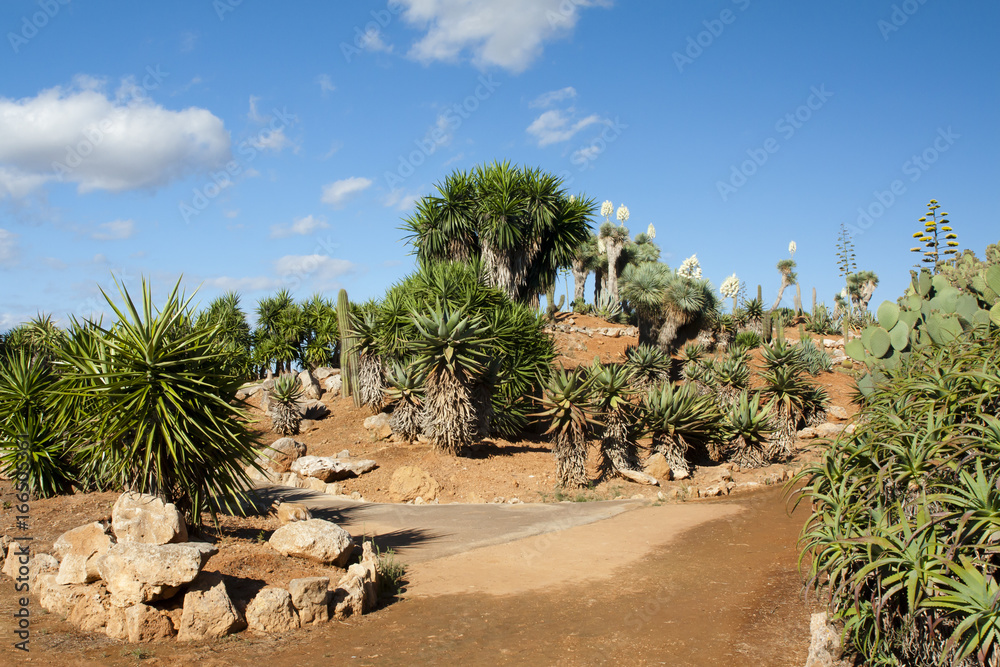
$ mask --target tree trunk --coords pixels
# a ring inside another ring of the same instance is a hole
[[[594,298],[594,304],[597,304],[600,298],[602,290],[604,286],[604,271],[599,267],[594,270],[595,277]]]
[[[579,261],[574,260],[571,267],[574,280],[574,284],[573,303],[569,305],[575,308],[575,304],[585,301],[585,286],[586,280],[589,274],[589,270],[585,268],[584,263]]]
[[[605,241],[608,259],[608,274],[607,278],[609,291],[615,302],[620,302],[618,283],[618,260],[621,255],[624,244],[614,241],[609,238]]]
[[[777,298],[774,304],[771,309],[772,311],[778,308],[782,300],[784,291],[790,284],[788,281],[787,275],[783,274],[782,277],[782,281]]]

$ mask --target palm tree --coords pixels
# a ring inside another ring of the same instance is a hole
[[[414,245],[420,264],[444,260],[482,260],[487,284],[499,288],[512,300],[537,306],[538,294],[555,281],[559,267],[571,266],[575,249],[586,240],[595,205],[593,200],[569,196],[562,188],[560,178],[537,169],[529,169],[496,162],[490,165],[477,167],[470,173],[456,171],[437,186],[438,196],[426,196],[417,204],[415,213],[404,221],[403,229],[409,232],[408,241]]]

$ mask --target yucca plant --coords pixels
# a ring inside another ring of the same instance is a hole
[[[643,399],[641,418],[644,432],[653,439],[653,451],[664,455],[672,470],[690,475],[691,464],[686,456],[693,446],[706,446],[721,435],[721,414],[717,408],[713,397],[699,394],[696,388],[690,384],[678,385],[671,383],[665,383],[647,392]]]
[[[770,404],[761,407],[759,394],[750,394],[745,390],[740,392],[725,413],[725,428],[728,441],[724,454],[729,460],[743,468],[758,468],[768,465],[767,448],[768,437],[775,431],[770,421],[772,408]]]
[[[272,422],[272,430],[285,436],[299,434],[302,417],[298,404],[303,395],[303,390],[300,380],[295,374],[287,373],[276,378],[270,395],[271,403],[269,410]]]
[[[360,397],[361,405],[369,407],[373,414],[380,412],[383,404],[385,388],[385,374],[381,357],[378,350],[376,339],[376,325],[374,312],[368,310],[361,318],[357,318],[353,332],[354,347],[358,361],[358,369],[357,373],[358,385],[357,390]]]
[[[630,347],[625,350],[626,361],[625,366],[630,372],[636,392],[644,392],[650,388],[661,383],[669,378],[672,362],[670,356],[654,345],[639,345]]]
[[[142,281],[142,300],[138,305],[124,287],[118,286],[123,303],[119,306],[105,293],[105,298],[118,320],[108,328],[90,325],[90,343],[81,344],[76,353],[61,351],[58,362],[63,379],[58,391],[62,396],[86,401],[90,416],[77,422],[72,436],[82,443],[76,450],[83,461],[107,475],[105,481],[113,487],[164,496],[197,523],[203,511],[241,513],[251,504],[246,490],[251,486],[245,469],[260,469],[255,462],[257,441],[247,426],[247,416],[227,401],[242,381],[225,368],[226,349],[217,343],[217,329],[194,327],[190,313],[190,299],[181,298],[179,280],[158,310],[154,307],[149,283]],[[79,354],[89,346],[92,352]]]
[[[553,437],[553,453],[556,459],[557,481],[560,486],[582,487],[588,484],[586,468],[587,454],[587,434],[589,425],[595,424],[590,387],[585,369],[570,370],[560,369],[553,373],[540,400],[542,411],[534,416],[550,424],[545,434]]]
[[[600,448],[601,456],[600,470],[603,476],[617,475],[641,483],[652,483],[656,480],[641,471],[636,440],[637,409],[632,400],[636,393],[633,387],[633,369],[626,365],[612,364],[607,365],[596,363],[589,370],[594,408],[602,423]]]
[[[406,364],[394,363],[386,376],[387,386],[385,393],[386,399],[393,404],[393,410],[389,422],[392,432],[405,439],[408,443],[412,443],[420,433],[421,409],[423,402],[422,388],[424,381],[411,362]]]
[[[426,377],[424,406],[421,418],[421,432],[430,438],[435,447],[443,453],[455,455],[472,442],[478,425],[471,394],[472,384],[484,374],[488,348],[491,341],[481,317],[468,317],[463,308],[450,310],[440,304],[425,315],[414,312],[412,318],[419,335],[411,344],[411,350],[416,359],[414,369]]]

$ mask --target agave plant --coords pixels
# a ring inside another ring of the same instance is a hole
[[[294,374],[288,373],[276,378],[270,396],[272,400],[269,410],[272,421],[272,427],[274,431],[283,435],[294,435],[299,433],[302,416],[297,403],[303,397],[303,389],[298,377]]]
[[[611,321],[616,319],[622,312],[622,307],[620,302],[607,290],[601,292],[600,296],[595,301],[593,315],[606,321]]]
[[[411,350],[416,358],[414,369],[426,376],[424,409],[421,418],[421,432],[428,436],[439,451],[455,456],[473,440],[478,425],[471,394],[472,385],[484,372],[488,346],[491,340],[487,333],[481,317],[468,317],[463,308],[450,310],[440,305],[426,314],[412,313],[413,322],[420,336],[411,344]]]
[[[394,405],[389,424],[393,432],[411,444],[419,434],[420,430],[421,409],[423,402],[423,379],[411,363],[404,364],[394,363],[387,375],[387,388],[384,396]]]
[[[746,301],[743,309],[747,330],[755,332],[758,336],[763,337],[764,307],[761,299],[755,298]]]
[[[747,352],[759,348],[763,342],[759,334],[754,331],[748,330],[737,333],[734,339],[732,348]]]
[[[625,366],[630,372],[636,392],[642,393],[668,379],[672,363],[669,355],[653,345],[640,345],[627,348],[625,352],[626,359]]]
[[[602,424],[600,449],[601,453],[601,471],[603,476],[616,475],[642,483],[650,483],[648,476],[640,470],[638,451],[635,439],[636,407],[632,401],[634,394],[632,376],[634,371],[626,365],[610,364],[611,365],[596,364],[591,367],[589,381],[591,385],[594,409],[601,417]]]
[[[772,408],[770,404],[761,407],[759,394],[755,394],[751,397],[745,389],[729,407],[725,414],[725,425],[728,440],[726,454],[729,460],[744,468],[759,468],[768,464],[766,449],[768,438],[774,429],[771,425],[771,412]]]
[[[744,357],[742,353],[728,355],[714,364],[713,384],[720,406],[724,410],[730,406],[749,385],[750,375],[751,370]]]
[[[585,371],[581,369],[570,371],[561,369],[553,373],[541,399],[542,412],[533,415],[551,423],[544,434],[553,436],[554,443],[553,452],[556,460],[557,478],[559,486],[585,487],[588,481],[586,471],[588,426],[595,423],[588,379]]]
[[[666,383],[649,391],[643,399],[642,412],[642,422],[645,433],[653,438],[653,452],[663,454],[672,470],[690,475],[691,465],[687,457],[689,450],[696,445],[706,446],[721,435],[721,416],[712,397],[699,394],[696,388],[690,384],[678,385],[670,383]]]
[[[771,402],[776,424],[776,428],[768,452],[769,458],[778,461],[786,460],[790,456],[794,439],[799,425],[805,422],[810,398],[814,395],[814,387],[802,377],[802,373],[798,368],[790,366],[779,366],[774,368],[761,370],[759,376],[763,383],[761,394]]]
[[[142,300],[138,305],[121,285],[122,306],[104,294],[118,321],[108,329],[94,324],[89,329],[91,340],[74,353],[61,352],[58,360],[63,379],[58,392],[63,396],[86,401],[90,416],[76,423],[73,437],[82,443],[77,449],[79,457],[104,473],[110,486],[163,496],[199,523],[202,511],[242,513],[251,505],[246,490],[251,486],[246,470],[256,468],[256,439],[247,426],[247,416],[228,402],[243,379],[225,370],[226,349],[217,343],[216,330],[192,326],[190,300],[181,298],[179,280],[159,309],[154,308],[149,284],[142,281]]]

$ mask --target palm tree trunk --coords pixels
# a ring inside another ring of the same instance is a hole
[[[621,254],[624,244],[608,239],[606,244],[608,259],[608,269],[607,273],[608,287],[610,293],[616,302],[620,302],[618,283],[618,260]]]
[[[585,267],[583,262],[574,260],[571,266],[571,270],[574,278],[574,290],[573,303],[584,302],[585,298],[584,291],[587,278],[590,272]],[[574,305],[570,304],[571,308]]]

